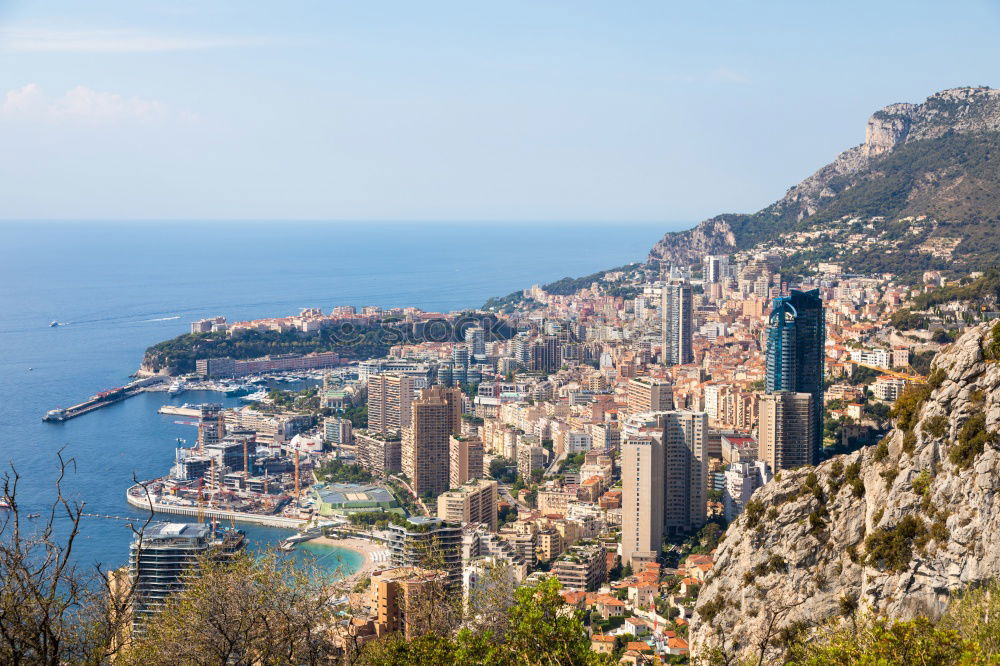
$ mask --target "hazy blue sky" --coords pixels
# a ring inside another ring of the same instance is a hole
[[[780,196],[785,189],[861,139],[870,112],[893,101],[919,101],[938,89],[973,84],[1000,86],[1000,0],[817,2],[476,1],[343,1],[101,0],[0,2],[0,218],[120,219],[315,218],[319,219],[694,221],[719,212],[756,210]]]

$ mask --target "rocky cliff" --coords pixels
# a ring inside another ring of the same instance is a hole
[[[905,146],[913,146],[912,152],[921,153],[920,144],[940,152],[949,145],[948,138],[958,135],[988,135],[1000,132],[1000,91],[982,87],[968,87],[947,90],[934,94],[921,104],[892,104],[874,113],[867,122],[864,143],[843,152],[831,163],[788,190],[783,198],[753,215],[729,214],[714,217],[685,232],[669,233],[652,248],[649,259],[691,264],[705,252],[729,252],[745,248],[812,219],[821,219],[824,212],[870,212],[871,205],[881,196],[890,202],[883,214],[959,214],[975,220],[991,220],[1000,213],[1000,197],[992,195],[970,207],[967,202],[960,208],[952,205],[957,197],[982,190],[981,178],[962,173],[967,156],[956,153],[927,166],[908,158],[901,162],[915,162],[913,177],[899,182],[899,165],[888,164],[887,159]],[[986,170],[987,190],[996,190],[998,160]],[[845,200],[845,193],[863,184],[867,185],[863,200]]]
[[[703,655],[719,649],[731,654],[756,654],[764,643],[771,659],[780,657],[782,637],[792,630],[804,630],[826,620],[864,607],[899,618],[941,613],[952,591],[1000,575],[1000,365],[1000,324],[994,334],[987,323],[970,330],[935,359],[929,381],[897,402],[894,429],[881,444],[830,460],[817,467],[782,472],[776,480],[756,492],[744,513],[731,525],[717,554],[716,565],[700,593],[691,635],[693,651]]]

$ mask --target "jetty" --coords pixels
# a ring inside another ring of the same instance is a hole
[[[99,392],[87,400],[67,408],[58,408],[50,410],[41,419],[48,422],[62,422],[121,401],[139,394],[163,381],[160,375],[136,380],[125,385]]]

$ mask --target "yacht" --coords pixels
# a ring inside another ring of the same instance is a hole
[[[59,322],[56,320],[52,320],[54,321],[50,322],[49,327],[57,327],[59,326]]]
[[[186,385],[184,381],[180,379],[176,379],[168,388],[168,394],[172,396],[178,395],[182,393],[186,390]]]
[[[265,389],[266,390],[260,390],[251,394],[242,396],[238,399],[245,402],[259,402],[268,397],[269,391]]]

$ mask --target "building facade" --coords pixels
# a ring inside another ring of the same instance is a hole
[[[448,490],[450,482],[450,462],[449,441],[451,436],[461,434],[462,393],[460,389],[435,386],[423,390],[419,399],[412,403],[411,424],[403,429],[402,454],[403,472],[408,476],[415,492],[421,495],[428,493],[436,495]]]
[[[815,427],[813,421],[815,413],[812,394],[802,392],[778,391],[760,396],[758,409],[759,413],[758,445],[760,460],[766,462],[774,472],[814,464],[816,452],[813,441]]]
[[[692,334],[693,318],[692,295],[690,284],[681,280],[672,280],[662,288],[662,352],[663,362],[668,365],[681,365],[693,362]]]
[[[635,570],[641,562],[655,561],[660,551],[663,533],[664,485],[663,438],[650,436],[628,436],[622,445],[621,461],[622,497],[622,562],[630,564]]]
[[[774,298],[767,335],[766,372],[765,383],[767,393],[784,392],[807,393],[812,396],[812,416],[809,423],[808,460],[803,464],[817,464],[822,446],[825,339],[825,312],[818,288],[807,292],[792,290],[789,296]]]

